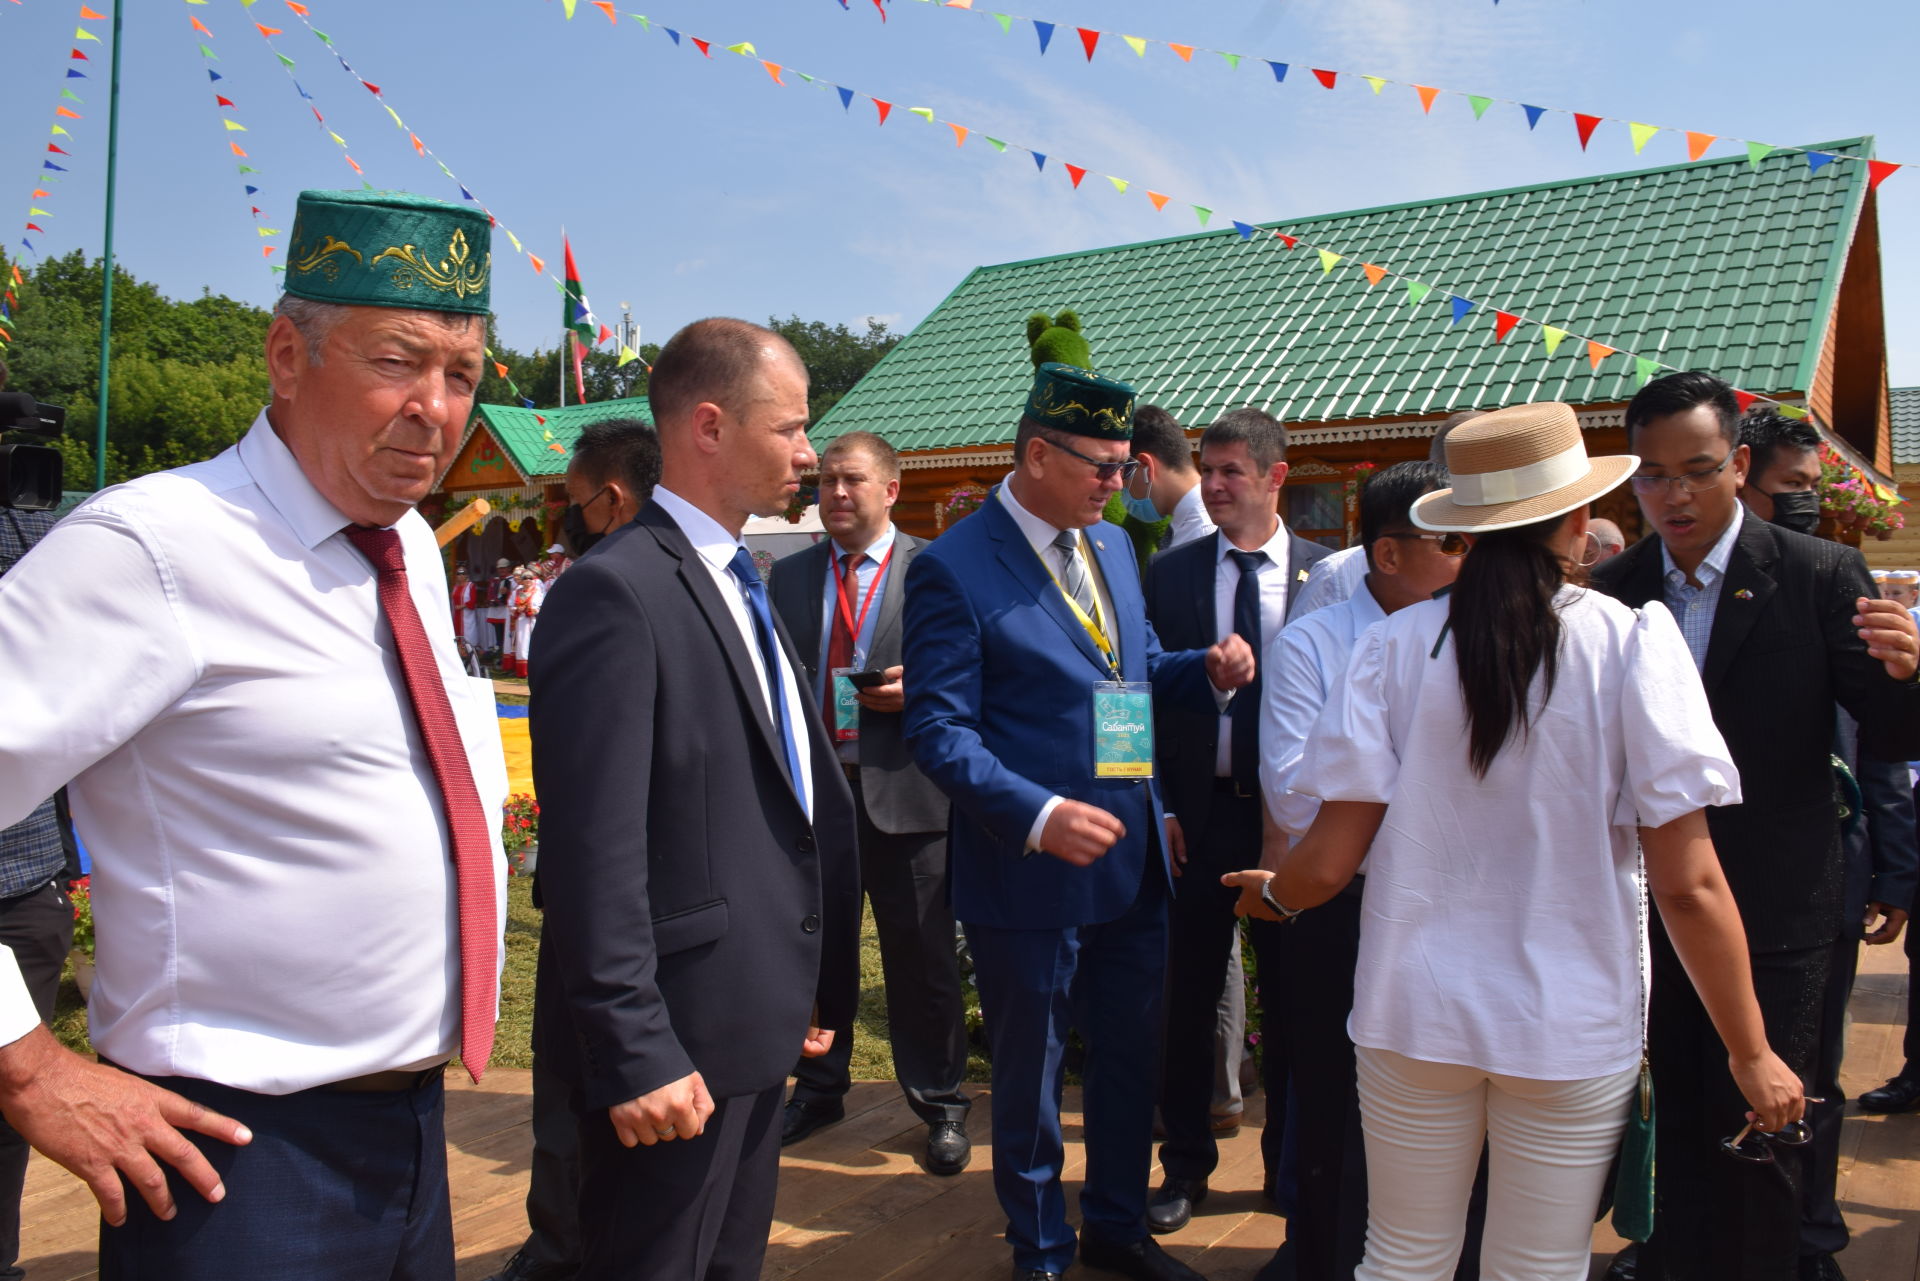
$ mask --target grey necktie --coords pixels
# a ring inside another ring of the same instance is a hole
[[[1093,591],[1083,559],[1078,553],[1077,542],[1072,531],[1061,531],[1053,541],[1053,546],[1061,551],[1063,563],[1060,582],[1067,593],[1089,617],[1094,617],[1096,609]]]

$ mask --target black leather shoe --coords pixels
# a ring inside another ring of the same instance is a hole
[[[971,1143],[961,1122],[948,1120],[930,1122],[928,1135],[925,1167],[931,1173],[942,1176],[957,1175],[968,1167],[971,1157]]]
[[[1811,1255],[1802,1255],[1798,1262],[1798,1281],[1846,1281],[1832,1254],[1820,1253]]]
[[[1063,1281],[1063,1274],[1039,1269],[1023,1268],[1016,1265],[1012,1272],[1012,1281]]]
[[[575,1269],[561,1265],[537,1263],[528,1256],[526,1249],[522,1248],[513,1255],[502,1269],[488,1277],[485,1281],[572,1281],[576,1274]]]
[[[1196,1207],[1204,1201],[1209,1193],[1205,1179],[1195,1180],[1168,1177],[1150,1200],[1146,1212],[1147,1227],[1155,1234],[1164,1234],[1179,1231],[1189,1223]]]
[[[1638,1244],[1629,1244],[1614,1256],[1604,1276],[1604,1281],[1636,1281],[1638,1274]]]
[[[1201,1275],[1166,1253],[1150,1237],[1127,1243],[1106,1242],[1096,1237],[1083,1236],[1080,1245],[1080,1257],[1087,1266],[1113,1272],[1140,1281],[1206,1281]]]
[[[784,1147],[798,1143],[820,1129],[841,1121],[845,1114],[844,1106],[840,1101],[814,1102],[791,1100],[785,1105],[780,1143]]]
[[[1880,1114],[1907,1112],[1920,1105],[1920,1077],[1913,1077],[1902,1074],[1893,1078],[1881,1087],[1867,1092],[1860,1096],[1859,1103],[1861,1111]]]

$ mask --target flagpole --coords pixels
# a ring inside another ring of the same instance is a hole
[[[559,371],[559,407],[566,407],[566,369],[570,353],[567,344],[571,329],[563,329],[563,336],[558,355]],[[570,307],[571,299],[563,283],[563,297]],[[563,245],[567,244],[565,228],[563,224]]]
[[[100,318],[99,388],[95,445],[95,490],[106,488],[106,451],[110,368],[112,303],[114,266],[113,240],[115,216],[115,190],[119,109],[122,31],[122,0],[114,0],[113,7],[109,113],[109,136],[106,165],[103,291]]]

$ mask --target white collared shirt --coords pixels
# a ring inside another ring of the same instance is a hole
[[[656,486],[651,499],[684,533],[713,580],[738,627],[759,682],[763,708],[772,708],[767,672],[748,601],[747,590],[731,572],[732,559],[745,544],[705,512],[663,486]],[[801,684],[780,646],[776,645],[782,678],[787,723],[792,730],[801,776],[797,781],[804,810],[812,818],[814,796],[808,728],[801,700]]]
[[[1314,562],[1302,587],[1293,613],[1296,619],[1349,598],[1357,593],[1368,570],[1363,547],[1357,545],[1334,551]]]
[[[1335,685],[1345,679],[1354,646],[1370,626],[1388,617],[1363,579],[1363,586],[1347,599],[1295,619],[1267,644],[1263,665],[1260,747],[1260,781],[1267,808],[1277,825],[1295,842],[1305,835],[1321,806],[1318,798],[1289,790],[1303,760],[1306,742]]]
[[[889,565],[885,580],[878,579],[879,570],[896,545],[896,529],[890,521],[882,533],[859,552],[865,558],[848,580],[848,603],[858,631],[854,638],[853,666],[864,670],[886,591],[897,583],[897,568]],[[819,677],[815,684],[814,697],[823,704],[832,678],[828,660],[839,597],[835,561],[843,568],[846,557],[852,554],[830,539],[829,563],[824,577],[821,643],[816,659]],[[837,754],[845,764],[859,764],[858,740],[835,743]],[[834,727],[829,716],[828,730]]]
[[[1276,519],[1274,531],[1264,545],[1253,550],[1265,553],[1269,560],[1258,568],[1262,642],[1258,650],[1280,633],[1285,624],[1287,595],[1290,585],[1290,534],[1283,520]],[[1239,550],[1224,534],[1216,531],[1214,590],[1216,637],[1222,639],[1233,630],[1235,601],[1242,572],[1230,553]],[[1223,710],[1231,705],[1232,694],[1215,691],[1216,701],[1222,709],[1216,753],[1215,776],[1221,778],[1232,778],[1232,722]]]
[[[1061,530],[1025,509],[1013,494],[1011,484],[1013,474],[1009,474],[995,492],[1044,566],[1059,580],[1064,571],[1062,553],[1052,545]],[[1039,850],[1047,819],[1065,798],[1055,795],[1043,804],[1030,828],[1026,843],[1027,850]],[[1100,605],[1103,619],[1114,619],[1112,600],[1094,557],[1089,554],[1085,558]],[[1114,648],[1114,659],[1118,661],[1118,628],[1110,621],[1108,625],[1108,637]],[[1084,530],[1072,529],[1076,542],[1084,544]]]
[[[1166,550],[1170,550],[1215,532],[1217,527],[1207,512],[1202,497],[1200,485],[1196,482],[1190,490],[1177,501],[1171,514]]]
[[[208,461],[105,490],[74,511],[0,582],[0,649],[9,663],[6,714],[0,717],[0,825],[10,824],[69,783],[76,826],[93,855],[92,900],[99,944],[90,1011],[92,1040],[103,1055],[139,1073],[196,1077],[274,1095],[377,1071],[428,1066],[458,1049],[460,999],[456,884],[439,789],[415,721],[371,566],[340,532],[350,522],[315,489],[263,413],[239,444]],[[446,576],[431,528],[412,511],[397,523],[413,601],[425,628],[487,814],[498,816],[507,785],[490,687],[466,679],[445,626]],[[504,871],[493,820],[497,920],[504,922]]]

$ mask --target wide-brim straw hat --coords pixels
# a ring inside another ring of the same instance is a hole
[[[1445,448],[1449,487],[1423,496],[1414,503],[1410,520],[1419,527],[1439,532],[1488,532],[1522,526],[1557,517],[1587,504],[1621,484],[1639,467],[1641,459],[1630,455],[1589,458],[1574,409],[1561,402],[1540,402],[1495,410],[1458,426],[1446,437]]]

